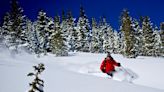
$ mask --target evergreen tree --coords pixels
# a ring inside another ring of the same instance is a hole
[[[113,35],[114,39],[113,44],[114,44],[113,51],[113,53],[117,54],[120,53],[120,48],[121,50],[120,45],[120,38],[119,34],[115,29],[114,33],[114,37]]]
[[[46,35],[47,33],[47,50],[48,52],[52,52],[51,49],[52,49],[51,46],[52,48],[51,43],[52,37],[55,30],[54,29],[54,20],[52,18],[48,18],[47,31]]]
[[[113,53],[114,47],[114,42],[113,44],[114,40],[114,35],[113,30],[111,26],[107,24],[106,19],[107,18],[103,18],[103,23],[102,30],[101,30],[103,33],[103,50],[105,53],[108,52]]]
[[[34,76],[34,81],[33,79],[32,83],[29,83],[30,87],[31,87],[29,91],[27,92],[44,92],[43,88],[44,86],[44,81],[38,77],[40,76],[38,75],[42,75],[41,74],[45,69],[44,64],[40,63],[40,64],[37,65],[39,66],[33,66],[35,72],[32,72],[27,75],[28,76]]]
[[[42,52],[41,45],[40,47],[39,33],[37,23],[37,21],[36,21],[34,22],[33,22],[32,26],[31,39],[32,43],[32,47],[34,50],[35,54],[39,55],[37,56],[40,57],[40,55]]]
[[[138,57],[136,56],[140,55],[141,51],[140,53],[142,46],[142,36],[140,31],[142,31],[140,29],[139,22],[135,19],[132,20],[132,26],[131,24],[132,28],[132,34],[131,34],[133,38],[132,39],[133,45],[134,43],[133,52],[133,57]]]
[[[134,24],[133,29],[135,33],[134,35],[135,35],[136,43],[135,47],[136,45],[136,51],[137,49],[136,54],[137,54],[142,56],[143,54],[143,49],[144,51],[143,44],[143,37],[144,39],[143,35],[143,31],[140,26],[140,24],[135,18],[133,21],[133,26]]]
[[[80,8],[80,16],[78,21],[77,24],[78,39],[77,47],[76,47],[78,51],[80,51],[89,52],[90,50],[90,27],[89,22],[85,14],[85,12],[82,6]]]
[[[2,34],[4,33],[1,31],[3,31],[1,27],[0,28],[0,46],[3,42],[4,38]]]
[[[155,34],[154,36],[153,31],[152,24],[149,17],[147,16],[145,17],[143,17],[142,27],[143,33],[143,48],[144,52],[143,50],[143,55],[148,56],[153,56],[155,51],[154,46],[154,42]]]
[[[123,55],[129,58],[135,58],[136,57],[135,54],[135,46],[134,45],[135,41],[134,36],[134,32],[132,28],[132,19],[129,15],[129,12],[127,10],[123,10],[121,17],[121,30],[124,36],[124,38],[123,38],[125,42],[123,43],[125,43],[124,46]]]
[[[96,18],[92,18],[92,35],[91,48],[91,52],[93,53],[97,52],[95,53],[98,53],[100,48],[99,47],[99,43],[98,45],[99,39],[99,31],[96,20],[94,19]]]
[[[54,22],[54,26],[55,30],[54,28],[55,31],[52,35],[51,45],[52,47],[52,53],[55,54],[57,55],[55,56],[67,56],[68,54],[68,49],[66,44],[66,40],[63,36],[63,34],[61,30],[60,21],[60,17],[58,16],[56,16]]]
[[[77,41],[77,33],[75,29],[75,21],[73,17],[72,16],[71,12],[70,11],[66,14],[68,15],[66,16],[64,11],[62,11],[62,18],[61,27],[64,39],[66,39],[66,44],[69,50],[70,52],[70,50],[73,51],[75,50],[75,46],[77,45],[75,45]]]
[[[9,33],[11,29],[11,27],[10,23],[11,25],[10,20],[10,14],[8,12],[4,15],[3,22],[1,29],[0,36],[0,41],[2,44],[3,45],[4,45],[8,47],[9,42],[8,44],[9,41],[9,38],[11,38],[9,34]]]
[[[68,38],[68,32],[67,28],[68,30],[67,25],[67,19],[64,11],[62,11],[62,21],[60,27],[61,25],[62,32],[65,34],[63,34],[65,38]]]
[[[32,23],[29,19],[26,19],[26,28],[27,42],[27,48],[29,52],[34,52],[33,41],[33,36]]]
[[[27,36],[27,51],[30,53],[34,53],[38,55],[38,58],[40,56],[41,52],[40,44],[39,39],[39,32],[37,28],[37,21],[33,22],[31,22],[28,18],[26,21],[26,31],[25,29]]]
[[[25,50],[29,49],[27,48],[29,44],[28,41],[28,31],[27,27],[28,29],[27,25],[28,26],[26,22],[28,22],[26,21],[30,19],[25,18],[22,20],[22,24],[21,27],[22,25],[21,36],[21,42],[22,46],[20,47],[23,48]]]
[[[162,47],[162,43],[159,31],[158,27],[156,26],[154,30],[155,39],[154,40],[155,44],[154,45],[154,52],[155,50],[154,55],[156,56],[160,56],[161,54]]]
[[[32,53],[34,53],[38,55],[38,58],[42,52],[40,51],[42,50],[40,46],[39,36],[39,32],[37,26],[38,28],[37,23],[37,21],[33,22],[32,22],[28,19],[26,19],[26,28],[25,32],[27,37],[27,46],[26,44],[27,48],[27,52]]]
[[[48,21],[49,21],[47,16],[45,12],[42,10],[40,12],[39,10],[38,16],[37,25],[37,29],[39,32],[39,36],[40,48],[41,50],[40,51],[44,53],[46,56],[47,51],[49,48],[49,39],[48,41],[49,34],[48,25]]]
[[[99,53],[103,53],[104,51],[104,47],[103,49],[104,43],[104,34],[107,29],[107,25],[106,27],[107,23],[104,21],[107,21],[102,19],[104,18],[100,17],[100,19],[98,27],[99,32],[98,35],[98,40],[99,38],[98,42],[99,48]]]
[[[162,22],[160,26],[160,32],[161,42],[162,40],[161,44],[162,43],[161,51],[161,55],[164,56],[164,22]]]
[[[102,45],[103,43],[103,52],[108,52],[109,47],[110,49],[109,44],[110,46],[109,41],[109,36],[108,29],[108,25],[106,21],[106,18],[104,16],[101,21],[102,21],[101,25],[102,23],[101,28],[101,30],[100,30],[102,33],[102,37],[103,41]]]
[[[68,39],[69,36],[68,25],[66,16],[64,11],[62,11],[62,21],[60,26],[61,28],[61,30],[63,34],[64,40],[65,38],[67,43],[65,44],[68,46],[69,37]]]
[[[67,15],[67,35],[68,35],[67,39],[69,51],[73,51],[76,50],[77,42],[78,37],[77,36],[77,32],[75,28],[75,20],[72,15],[71,11],[69,11]]]
[[[21,8],[20,7],[18,4],[17,0],[12,0],[11,6],[11,10],[9,14],[10,16],[10,21],[8,25],[10,25],[10,31],[9,35],[10,33],[10,38],[8,38],[9,43],[8,45],[9,49],[11,47],[14,52],[18,52],[18,47],[22,47],[20,46],[24,44],[27,42],[23,39],[25,38],[24,32],[25,24],[24,18],[26,17],[23,15],[23,9]]]

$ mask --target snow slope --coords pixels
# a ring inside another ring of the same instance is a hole
[[[45,92],[99,92],[103,92],[107,91],[114,92],[164,92],[164,78],[163,80],[164,75],[162,72],[164,64],[164,59],[162,58],[143,57],[139,57],[136,59],[128,59],[124,58],[120,55],[111,55],[115,58],[114,59],[122,63],[122,65],[130,69],[134,72],[138,74],[138,79],[134,80],[133,84],[130,83],[117,81],[109,79],[104,76],[94,75],[87,72],[90,71],[99,71],[99,66],[102,60],[105,56],[105,54],[101,54],[79,53],[70,53],[70,56],[66,57],[54,57],[54,56],[50,54],[46,56],[39,58],[38,59],[35,55],[31,55],[24,53],[22,53],[18,55],[11,55],[8,51],[0,49],[0,75],[1,73],[0,80],[0,92],[25,92],[29,89],[29,85],[28,85],[32,80],[32,79],[26,76],[29,72],[33,71],[32,65],[36,65],[41,62],[45,64],[46,69],[42,74],[41,78],[45,81],[45,86],[44,88]]]

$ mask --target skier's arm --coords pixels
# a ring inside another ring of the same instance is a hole
[[[117,62],[114,60],[113,59],[113,64],[116,66],[120,67],[121,65],[121,64]]]

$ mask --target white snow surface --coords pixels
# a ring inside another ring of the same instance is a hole
[[[19,54],[15,55],[10,54],[9,51],[8,51],[4,49],[0,49],[0,92],[26,92],[30,89],[29,84],[32,80],[32,78],[28,77],[27,76],[28,73],[33,71],[33,70],[32,66],[36,65],[39,63],[44,63],[46,68],[44,72],[42,73],[41,77],[45,82],[44,91],[47,92],[164,92],[164,58],[144,57],[139,57],[136,59],[129,59],[125,58],[121,55],[112,54],[112,55],[116,61],[121,63],[122,65],[123,66],[131,70],[137,74],[138,78],[134,80],[133,79],[133,83],[129,83],[124,81],[121,81],[113,80],[107,77],[108,76],[100,72],[99,67],[106,54],[79,53],[69,53],[69,56],[65,57],[55,57],[54,55],[50,54],[46,56],[40,56],[42,57],[38,59],[36,55],[31,55],[23,52]],[[91,72],[96,72],[94,73],[89,73]]]

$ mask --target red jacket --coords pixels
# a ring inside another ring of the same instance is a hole
[[[115,70],[115,66],[120,66],[120,63],[117,63],[115,60],[111,59],[105,59],[104,61],[103,59],[101,66],[100,67],[101,71],[104,71],[102,72],[107,73]]]

